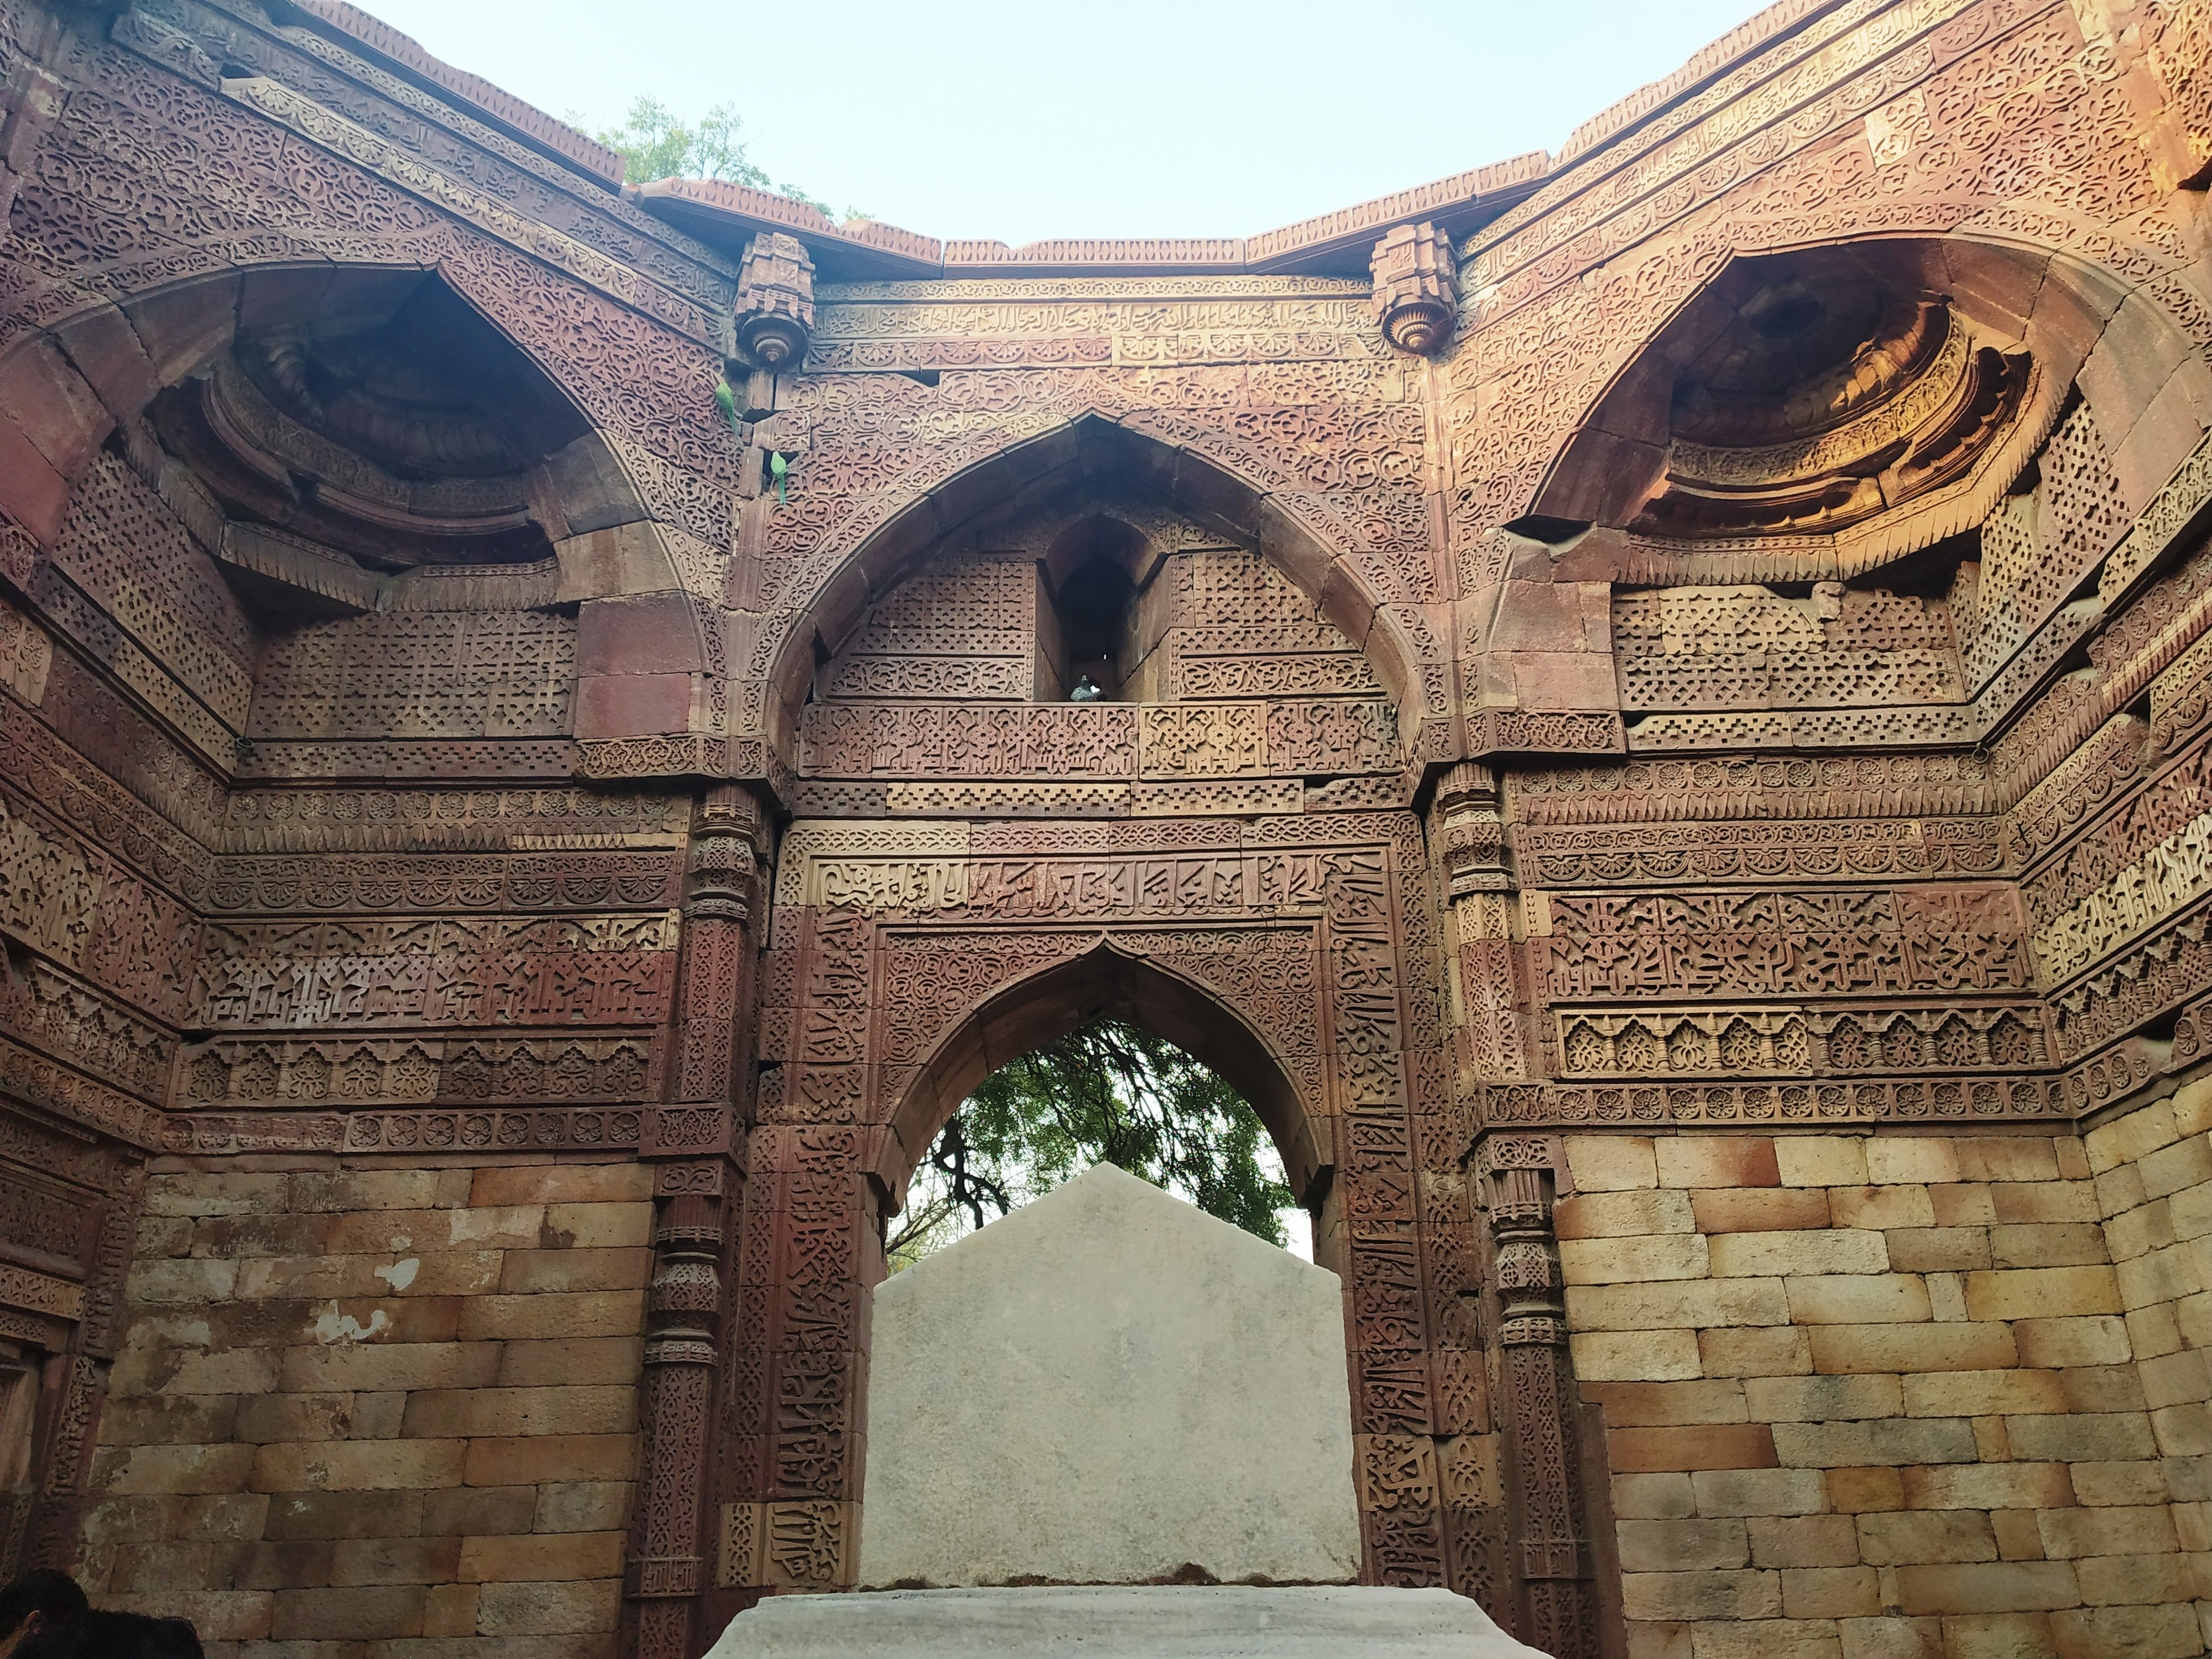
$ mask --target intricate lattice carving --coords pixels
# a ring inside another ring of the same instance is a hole
[[[2033,972],[2013,890],[2005,885],[1794,893],[1735,892],[1635,898],[1554,895],[1549,900],[1552,929],[1545,945],[1548,990],[1555,1000],[1580,1000],[1602,994],[1630,997],[1691,989],[1722,994],[1833,994],[1837,993],[2026,989]]]
[[[1958,701],[1964,696],[1946,611],[1914,599],[1820,584],[1808,599],[1794,602],[1758,587],[1677,589],[1621,594],[1613,600],[1613,629],[1624,708],[1661,710],[1802,708],[1875,704],[1920,705]]]
[[[310,626],[272,639],[264,652],[255,687],[252,735],[258,738],[541,737],[568,732],[575,669],[575,624],[567,617],[540,613],[392,613]]]

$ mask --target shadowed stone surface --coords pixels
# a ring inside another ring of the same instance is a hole
[[[936,1656],[1081,1654],[1087,1659],[1225,1659],[1249,1655],[1276,1659],[1335,1659],[1335,1656],[1389,1656],[1389,1659],[1511,1659],[1537,1652],[1504,1635],[1475,1602],[1439,1588],[1181,1586],[1024,1588],[898,1592],[869,1595],[775,1597],[733,1620],[708,1659],[936,1659]]]
[[[863,1584],[1139,1583],[1170,1578],[1190,1565],[1224,1582],[1346,1583],[1357,1576],[1359,1556],[1340,1283],[1335,1274],[1305,1263],[1110,1165],[1102,1165],[877,1288],[860,1580]]]

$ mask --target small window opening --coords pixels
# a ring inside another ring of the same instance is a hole
[[[1129,662],[1135,587],[1118,560],[1097,556],[1082,565],[1061,585],[1055,605],[1065,653],[1065,684],[1070,701],[1122,701]]]

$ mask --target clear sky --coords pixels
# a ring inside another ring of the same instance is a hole
[[[842,0],[836,5],[685,0],[361,0],[368,9],[442,58],[555,114],[611,126],[638,94],[649,94],[688,117],[726,102],[742,112],[754,162],[816,197],[935,237],[995,237],[1013,243],[1059,236],[1235,235],[1255,233],[1533,149],[1555,149],[1577,124],[1645,82],[1661,77],[1756,10],[1757,0]]]

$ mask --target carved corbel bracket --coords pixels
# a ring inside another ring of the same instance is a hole
[[[777,232],[762,232],[749,243],[741,262],[735,307],[735,337],[739,349],[752,362],[773,373],[794,368],[804,359],[814,321],[813,264],[805,247],[793,237]]]
[[[1376,316],[1385,337],[1394,348],[1416,355],[1427,356],[1441,351],[1451,340],[1456,319],[1459,294],[1455,256],[1450,238],[1431,223],[1424,222],[1395,228],[1376,244],[1370,262]]]

